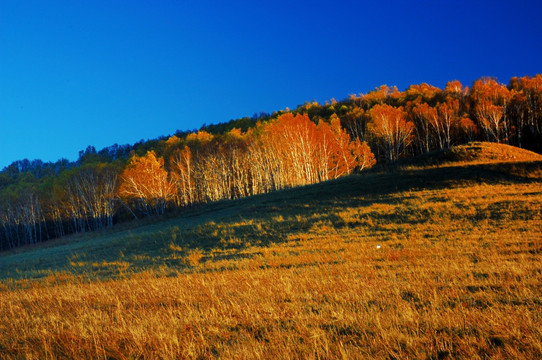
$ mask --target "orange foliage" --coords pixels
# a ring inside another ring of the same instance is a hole
[[[274,122],[263,127],[259,141],[267,156],[274,163],[280,177],[277,179],[282,186],[292,186],[317,182],[335,178],[350,173],[355,167],[365,168],[374,165],[374,156],[366,144],[359,141],[351,141],[350,137],[340,124],[340,120],[336,115],[332,116],[329,123],[321,121],[316,125],[305,115],[288,113],[281,116]]]
[[[416,138],[419,144],[421,151],[426,152],[430,151],[435,138],[434,133],[436,136],[441,149],[442,147],[442,141],[440,127],[437,110],[426,103],[419,103],[411,110],[412,118],[414,119],[415,123]]]
[[[201,130],[196,133],[191,133],[186,136],[186,140],[187,142],[204,144],[208,143],[213,140],[214,136],[213,135],[206,132],[206,131]]]
[[[406,96],[413,98],[420,98],[425,101],[429,101],[442,92],[439,88],[433,86],[426,83],[424,83],[417,85],[411,85],[406,91]]]
[[[477,128],[475,123],[469,118],[465,116],[461,118],[459,122],[459,126],[466,136],[467,140],[470,141],[474,140],[475,137],[478,132],[478,128]]]
[[[262,138],[263,142],[269,150],[274,152],[273,157],[278,156],[277,163],[279,170],[285,181],[284,185],[310,184],[318,181],[317,150],[318,141],[316,124],[310,121],[307,115],[301,115],[299,114],[295,116],[291,113],[287,113],[280,116],[275,122],[268,124],[264,130]]]
[[[341,126],[338,116],[332,116],[330,122],[320,121],[317,126],[306,114],[285,113],[270,123],[258,123],[256,127],[244,133],[236,127],[224,135],[214,136],[204,132],[188,135],[185,140],[185,147],[175,150],[170,160],[171,180],[175,185],[177,193],[175,197],[177,206],[186,206],[196,202],[204,202],[248,196],[293,186],[309,184],[336,178],[351,173],[355,168],[364,169],[375,164],[375,158],[368,145],[358,139],[352,141],[346,131]]]
[[[463,87],[463,86],[460,81],[456,80],[453,80],[448,82],[444,90],[444,95],[449,96],[456,98],[460,98],[465,96],[468,92],[468,87]]]
[[[174,135],[167,139],[166,141],[166,146],[169,147],[177,145],[181,142],[181,139],[178,137]]]
[[[487,140],[499,142],[503,140],[507,143],[509,136],[509,131],[505,117],[507,108],[511,95],[507,87],[499,83],[493,79],[484,78],[474,82],[471,92],[471,97],[474,103],[474,109],[479,125],[484,132]]]
[[[396,160],[406,153],[406,149],[412,141],[413,137],[414,124],[407,120],[407,114],[402,107],[397,108],[389,105],[376,105],[370,110],[371,117],[370,128],[374,135],[380,142],[384,148],[385,155],[388,160],[392,161]]]
[[[441,149],[446,148],[452,146],[452,131],[458,127],[459,121],[459,101],[455,99],[448,98],[446,102],[437,104],[437,108],[439,117],[439,121],[441,124],[442,136],[438,136],[443,140]]]
[[[383,85],[378,88],[362,96],[362,101],[366,108],[370,108],[377,104],[384,104],[388,98],[390,93],[397,90],[395,87],[391,90],[387,85]]]
[[[120,196],[128,202],[133,203],[144,212],[149,215],[154,214],[164,214],[168,202],[174,194],[174,188],[172,184],[168,179],[168,174],[164,167],[164,162],[163,158],[157,158],[154,151],[150,151],[144,156],[140,157],[135,155],[131,158],[130,162],[124,171],[121,176],[122,182],[119,191]]]

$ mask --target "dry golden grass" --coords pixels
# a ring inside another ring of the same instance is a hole
[[[0,359],[87,359],[214,359],[447,359],[460,358],[529,359],[542,358],[542,185],[538,180],[493,183],[459,182],[443,189],[422,187],[383,193],[352,196],[346,205],[341,201],[302,213],[284,212],[227,223],[212,220],[194,230],[221,239],[220,246],[209,249],[186,248],[176,235],[163,250],[169,261],[176,261],[184,266],[174,277],[169,270],[152,270],[115,279],[89,281],[73,275],[56,273],[42,280],[6,280],[0,283]],[[277,228],[285,235],[274,242],[246,245],[254,236],[268,238],[277,234]],[[127,266],[119,260],[119,267]]]
[[[467,144],[452,147],[444,150],[440,150],[405,160],[403,164],[410,164],[415,167],[418,166],[427,167],[428,165],[439,166],[456,166],[459,164],[479,164],[498,163],[501,167],[503,163],[520,162],[531,162],[542,161],[542,155],[531,151],[500,143],[480,142],[472,142]]]

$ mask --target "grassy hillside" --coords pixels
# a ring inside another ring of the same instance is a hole
[[[144,224],[124,225],[111,231],[76,236],[0,255],[0,357],[135,358],[368,358],[541,358],[542,352],[542,157],[503,145],[475,143],[411,161],[317,185],[291,189],[267,195],[192,208],[173,217]]]

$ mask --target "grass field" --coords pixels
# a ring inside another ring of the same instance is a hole
[[[79,358],[128,359],[142,358],[353,359],[542,358],[542,161],[539,156],[497,144],[472,144],[422,158],[313,186],[291,189],[271,194],[192,208],[170,218],[119,226],[107,232],[73,236],[34,247],[0,254],[0,358],[14,359]]]

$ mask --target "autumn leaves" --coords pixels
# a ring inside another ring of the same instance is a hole
[[[223,135],[212,135],[203,131],[191,134],[182,139],[174,136],[167,140],[164,159],[157,157],[154,151],[149,151],[144,157],[134,156],[122,174],[119,196],[133,211],[149,215],[163,214],[168,206],[179,207],[223,199],[231,199],[259,194],[288,187],[309,184],[336,178],[350,173],[356,168],[363,169],[374,165],[375,159],[369,147],[358,139],[352,141],[349,135],[341,126],[338,116],[332,117],[329,122],[321,121],[316,125],[307,115],[286,113],[271,122],[261,123],[244,133],[236,128]]]
[[[122,175],[122,180],[119,192],[125,198],[129,200],[132,207],[148,215],[164,213],[170,198],[173,194],[174,187],[168,178],[168,174],[164,168],[164,160],[161,158],[157,158],[154,151],[149,151],[146,155],[141,157],[134,155]]]
[[[0,249],[6,249],[75,233],[103,228],[136,217],[164,214],[168,210],[225,199],[233,199],[333,179],[372,166],[376,161],[388,162],[476,140],[500,142],[542,152],[542,74],[531,77],[512,78],[507,87],[490,78],[477,79],[469,89],[458,81],[450,81],[443,90],[427,84],[411,85],[404,92],[384,85],[366,94],[352,95],[341,101],[331,100],[322,105],[315,101],[306,103],[293,110],[280,111],[260,117],[239,119],[192,133],[128,145],[115,145],[98,151],[92,147],[81,153],[78,161],[73,163],[63,160],[53,163],[19,161],[0,172]]]
[[[359,96],[351,95],[349,99],[339,103],[334,101],[323,106],[316,102],[308,103],[291,112],[283,113],[242,133],[238,128],[217,136],[201,130],[181,138],[171,137],[160,151],[160,159],[152,151],[141,157],[134,156],[121,177],[120,197],[132,210],[148,214],[162,214],[168,206],[181,207],[198,203],[249,196],[289,187],[329,180],[352,172],[354,168],[363,169],[375,164],[374,152],[378,160],[395,161],[401,158],[446,148],[473,140],[485,140],[522,146],[526,144],[533,148],[533,141],[542,135],[542,74],[534,77],[512,78],[508,87],[488,77],[475,81],[470,89],[455,81],[449,82],[443,90],[425,83],[411,86],[402,92],[384,85],[373,91]]]

